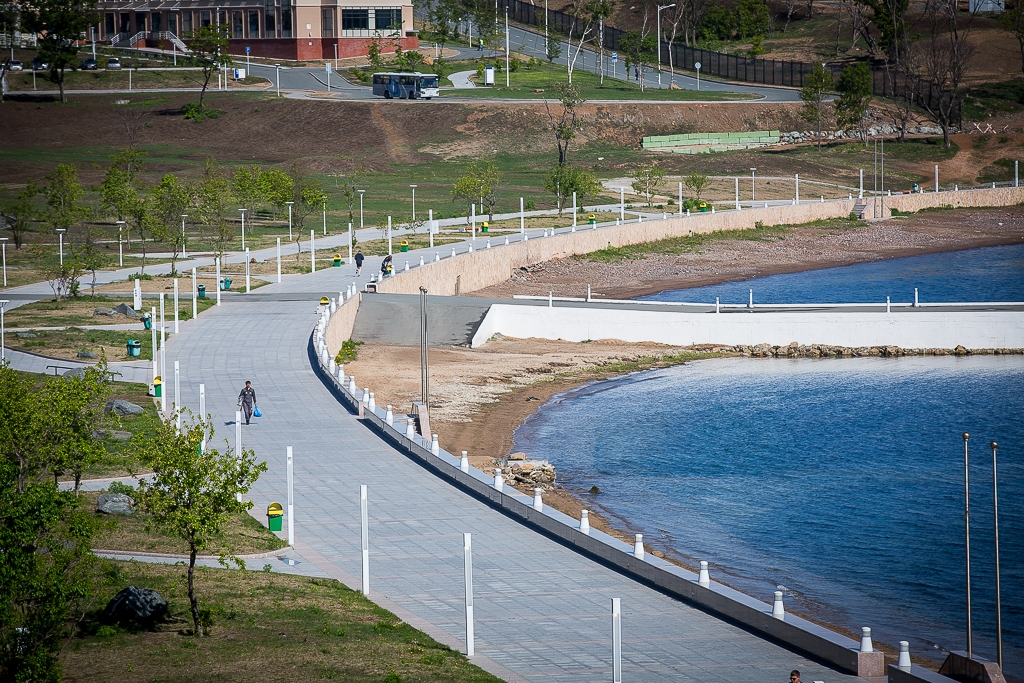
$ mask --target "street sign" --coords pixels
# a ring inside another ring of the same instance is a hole
[[[617,52],[612,52],[611,55],[612,62],[617,62],[618,60]]]
[[[700,62],[696,62],[694,66],[698,71],[701,67],[702,66]]]
[[[325,65],[325,70],[327,74],[331,74],[330,73],[332,69],[331,64],[330,62],[326,62]]]
[[[250,53],[250,47],[248,46],[246,46],[245,50],[247,55],[248,54]]]

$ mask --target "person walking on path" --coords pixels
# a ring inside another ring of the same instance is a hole
[[[354,257],[356,265],[356,272],[357,276],[361,273],[361,269],[365,258],[361,251],[362,250],[358,250]]]
[[[245,417],[245,424],[249,426],[256,402],[256,395],[255,391],[252,387],[250,381],[246,381],[245,386],[241,391],[238,397],[238,406],[241,407]]]

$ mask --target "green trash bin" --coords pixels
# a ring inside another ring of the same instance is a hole
[[[333,267],[340,267],[341,265],[341,255],[339,254],[334,254],[333,259]]]
[[[230,288],[232,282],[231,278],[223,277],[221,280],[221,291],[228,291]]]
[[[596,215],[592,213],[588,215],[589,224],[591,225],[595,225],[596,223]]]
[[[283,506],[277,502],[272,502],[267,509],[268,526],[270,531],[275,532],[282,532]]]
[[[204,284],[199,284],[197,288],[198,290],[198,298],[206,298],[206,285]]]
[[[485,220],[482,224],[482,232],[485,233],[489,233],[489,223]]]
[[[129,357],[140,357],[141,353],[141,342],[138,340],[127,340],[127,352]]]
[[[409,250],[409,245],[408,241],[402,240],[400,243],[400,251],[404,253],[408,252]]]
[[[158,398],[162,397],[162,381],[159,376],[154,378],[154,397]]]

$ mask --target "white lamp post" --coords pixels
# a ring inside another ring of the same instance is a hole
[[[326,221],[326,195],[323,202],[323,236],[327,236]]]
[[[661,52],[660,47],[661,43],[660,39],[661,35],[660,12],[662,9],[666,9],[674,7],[675,3],[667,5],[658,5],[656,14],[657,28],[656,26],[657,38],[657,57],[658,79],[658,83],[661,87]]]
[[[752,180],[752,201],[755,199],[754,180],[756,168],[751,167],[753,168],[750,168]]]
[[[359,194],[360,198],[360,229],[364,229],[363,205],[363,196],[366,191],[361,189],[357,190]]]
[[[244,208],[238,209],[241,213],[241,246],[242,250],[245,250],[245,245],[244,222],[245,215],[246,209]]]
[[[4,314],[6,304],[10,302],[7,300],[0,300],[0,361],[5,360],[5,347]]]
[[[275,64],[276,74],[276,84],[277,96],[280,97],[280,64]]]
[[[506,88],[510,88],[510,74],[509,70],[510,50],[508,19],[508,7],[506,3],[505,10],[505,55],[506,67],[505,71],[506,75]]]
[[[3,285],[6,289],[7,285],[6,260],[6,243],[9,238],[0,238],[0,246],[2,246],[3,264]]]
[[[289,225],[289,241],[293,241],[292,230],[292,206],[294,203],[293,201],[289,201],[285,203],[288,205]]]
[[[187,258],[186,251],[185,224],[185,222],[188,216],[189,215],[183,214],[181,215],[182,221],[182,259]]]
[[[415,184],[409,184],[412,191],[412,220],[415,221],[416,212],[415,211],[415,190],[418,186]]]
[[[60,265],[63,266],[63,235],[66,229],[55,229],[59,237],[59,249]]]
[[[122,235],[122,230],[126,222],[124,221],[116,221],[119,231],[118,235],[119,253],[119,267],[123,268],[123,258]]]

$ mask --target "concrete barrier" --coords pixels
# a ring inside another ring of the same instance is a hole
[[[326,327],[324,339],[332,359],[341,348],[343,342],[351,338],[361,298],[361,293],[350,297],[342,304],[338,305],[337,310],[331,315]]]

